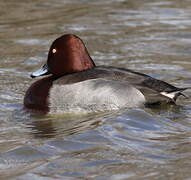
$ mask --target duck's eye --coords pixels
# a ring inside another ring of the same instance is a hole
[[[58,51],[55,49],[56,48],[52,49],[52,53],[56,53]]]

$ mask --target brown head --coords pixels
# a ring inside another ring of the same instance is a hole
[[[71,73],[83,71],[88,69],[92,69],[95,65],[88,52],[82,40],[78,37],[74,35],[70,34],[66,34],[56,39],[52,44],[49,51],[47,62],[42,68],[42,69],[35,72],[31,75],[31,77],[35,77],[44,75],[51,74],[56,77]]]

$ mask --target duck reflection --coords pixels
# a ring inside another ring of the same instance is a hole
[[[102,114],[77,115],[62,115],[64,116],[58,115],[45,116],[41,115],[37,116],[36,114],[31,116],[32,121],[29,122],[31,123],[27,123],[27,127],[31,129],[31,131],[32,135],[36,138],[51,138],[67,136],[89,129],[95,128],[101,124],[108,115],[105,113],[106,114],[101,113]]]

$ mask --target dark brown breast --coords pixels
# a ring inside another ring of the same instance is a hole
[[[47,112],[49,111],[48,103],[48,99],[49,91],[52,85],[53,80],[52,77],[46,77],[44,78],[39,80],[35,82],[30,86],[25,95],[24,100],[24,107],[28,109]]]

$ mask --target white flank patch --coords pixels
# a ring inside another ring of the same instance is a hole
[[[169,98],[172,99],[174,98],[177,92],[173,92],[169,93],[165,92],[161,92],[160,94]]]

